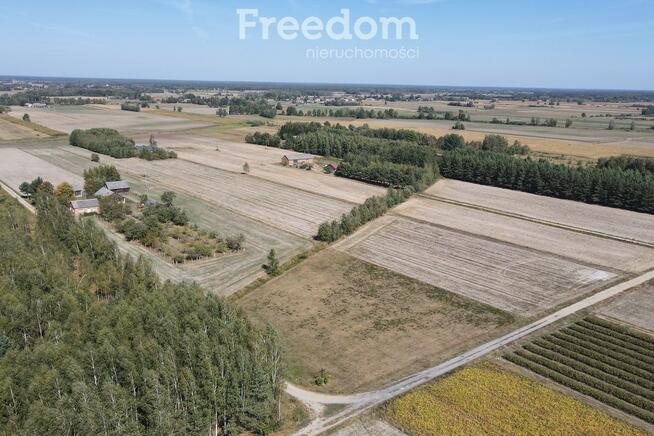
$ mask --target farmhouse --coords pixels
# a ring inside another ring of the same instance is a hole
[[[310,164],[313,163],[314,156],[310,154],[290,154],[282,156],[281,163],[285,166],[293,165],[297,167],[301,164],[306,163]]]
[[[122,180],[118,181],[106,182],[105,187],[113,193],[126,193],[130,192],[129,182]]]
[[[70,210],[76,218],[84,215],[91,214],[99,212],[99,204],[97,199],[88,199],[84,200],[75,200],[70,202]]]

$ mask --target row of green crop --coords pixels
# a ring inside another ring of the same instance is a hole
[[[611,336],[577,323],[570,326],[569,328],[580,333],[587,335],[611,345],[619,347],[637,354],[639,358],[654,364],[654,351],[619,339]]]
[[[626,344],[630,344],[631,348],[647,356],[654,357],[654,344],[616,331],[610,328],[604,327],[588,321],[586,320],[582,320],[576,324],[585,328],[612,338]]]
[[[581,351],[575,351],[576,346],[572,344],[567,344],[567,346],[557,345],[558,339],[549,337],[534,340],[534,344],[538,346],[572,359],[620,378],[623,380],[636,384],[654,392],[654,382],[648,380],[638,375],[634,374],[634,369],[639,372],[637,368],[632,368],[627,364],[604,355],[587,350]]]
[[[524,350],[520,350],[515,352],[522,357],[528,359],[570,378],[611,395],[622,400],[630,403],[644,410],[654,413],[654,402],[650,401],[623,389],[609,383],[596,378],[590,375],[542,356],[530,353]]]
[[[648,389],[643,386],[633,383],[599,369],[556,352],[539,346],[535,344],[528,344],[523,347],[528,351],[555,362],[560,365],[564,365],[574,370],[592,377],[600,381],[619,388],[650,401],[654,401],[654,390]],[[652,411],[654,411],[654,403],[652,403]]]
[[[594,333],[588,331],[584,331],[580,328],[573,325],[561,331],[567,334],[603,347],[614,352],[619,354],[622,353],[628,356],[641,361],[650,365],[654,365],[654,360],[637,352],[597,337]]]
[[[564,375],[556,371],[516,354],[507,354],[503,357],[516,364],[526,368],[540,375],[551,379],[561,384],[577,391],[581,393],[592,397],[606,404],[642,419],[647,422],[654,424],[654,413],[649,412],[591,386]]]
[[[569,335],[562,332],[552,334],[552,337],[558,340],[557,344],[565,346],[574,346],[576,351],[582,352],[590,357],[597,358],[601,358],[598,356],[603,356],[607,359],[619,360],[627,365],[629,365],[621,368],[636,374],[649,380],[654,382],[654,367],[644,362],[621,353],[617,353],[604,347],[589,342],[584,339]],[[592,355],[582,351],[587,350],[593,353]]]
[[[584,320],[593,324],[607,328],[624,335],[632,337],[648,343],[650,346],[654,347],[654,337],[646,334],[635,331],[626,327],[597,318],[593,317],[589,317]]]

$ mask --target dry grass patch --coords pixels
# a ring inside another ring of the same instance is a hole
[[[455,435],[515,435],[538,434],[565,435],[645,435],[642,430],[618,420],[580,401],[541,384],[488,363],[482,363],[462,370],[435,383],[396,399],[386,406],[386,417],[393,424],[414,436],[442,434]]]
[[[509,314],[359,260],[331,249],[326,249],[315,255],[280,277],[267,283],[238,301],[254,321],[272,324],[280,333],[285,342],[293,369],[292,380],[304,385],[312,385],[315,377],[323,367],[332,375],[326,389],[332,392],[355,392],[380,386],[444,360],[500,334],[513,324],[514,318]]]
[[[23,114],[19,116],[22,118],[16,118],[17,113],[13,116],[5,115],[0,115],[0,119],[7,122],[24,129],[30,131],[37,132],[32,136],[22,136],[27,137],[40,136],[39,134],[53,137],[60,136],[64,136],[67,134],[60,131],[52,129],[43,125],[30,121],[26,121],[22,119]],[[8,138],[11,139],[16,139],[14,138]]]

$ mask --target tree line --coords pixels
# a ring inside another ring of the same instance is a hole
[[[66,208],[49,195],[38,195],[36,220],[5,194],[0,197],[0,300],[0,428],[8,434],[211,434],[270,433],[278,428],[279,404],[284,369],[279,339],[273,330],[252,325],[235,306],[190,284],[161,283],[147,262],[121,255],[103,232],[89,220],[75,221]]]
[[[385,186],[400,187],[410,186],[416,191],[421,191],[440,176],[536,194],[647,213],[654,213],[654,176],[651,171],[653,161],[639,158],[617,157],[598,161],[597,167],[574,167],[551,163],[545,160],[534,160],[529,157],[529,147],[518,142],[511,144],[502,135],[487,135],[483,141],[465,141],[461,135],[453,134],[436,137],[402,129],[372,129],[367,126],[358,127],[312,123],[287,123],[281,127],[278,134],[282,148],[341,159],[336,175]]]
[[[94,128],[86,130],[76,129],[71,132],[69,142],[71,145],[86,149],[94,152],[107,155],[118,159],[136,157],[148,160],[158,160],[176,158],[177,156],[175,152],[162,149],[156,146],[156,143],[141,147],[136,147],[133,140],[122,135],[116,129],[104,128]]]
[[[654,175],[654,158],[645,158],[630,156],[626,156],[614,156],[606,158],[600,158],[597,163],[598,168],[611,168],[625,170],[632,170],[637,171],[643,174],[647,174]]]
[[[451,151],[442,155],[439,161],[440,171],[444,177],[558,198],[572,200],[647,213],[654,213],[654,176],[629,169],[593,167],[571,167],[540,160],[524,159],[507,154],[465,148]]]
[[[387,211],[393,207],[407,200],[414,192],[412,187],[401,189],[389,189],[386,195],[370,197],[362,204],[354,207],[349,213],[343,214],[340,220],[326,221],[320,225],[316,239],[320,241],[329,242],[333,242],[344,236],[351,234],[358,228],[368,222],[383,215]]]

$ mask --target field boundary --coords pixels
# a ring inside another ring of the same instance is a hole
[[[426,199],[474,209],[495,214],[519,219],[535,223],[588,235],[616,241],[628,243],[641,246],[648,248],[654,248],[654,244],[634,239],[627,238],[573,226],[536,218],[520,214],[460,201],[454,200],[431,194],[417,193],[418,196]]]
[[[247,176],[264,182],[273,184],[281,187],[293,189],[313,195],[316,195],[337,201],[344,202],[354,206],[360,205],[361,204],[333,196],[308,190],[297,186],[292,186],[258,176],[247,174],[237,171],[233,171],[225,169],[183,158],[178,157],[177,159],[183,161],[219,171],[223,171],[229,173],[239,175],[247,175]],[[175,150],[173,147],[171,150]]]
[[[327,404],[342,404],[347,406],[343,411],[329,417],[317,418],[304,428],[295,433],[299,435],[317,435],[333,428],[352,418],[397,396],[405,393],[423,384],[463,366],[533,333],[603,301],[616,296],[632,288],[654,279],[654,270],[650,270],[634,278],[624,281],[559,310],[503,336],[482,345],[429,369],[417,373],[398,381],[384,389],[371,392],[349,395],[330,395],[307,391],[297,386],[287,383],[286,392],[307,404],[314,410],[319,410]]]
[[[32,205],[28,202],[12,189],[5,184],[0,180],[0,188],[1,188],[8,193],[11,197],[15,198],[18,202],[30,212],[33,214],[36,214],[36,210],[33,205]]]
[[[613,267],[607,267],[552,252],[542,250],[525,245],[519,244],[515,242],[498,239],[485,235],[479,234],[437,223],[425,220],[400,213],[391,211],[389,214],[397,218],[404,219],[421,224],[438,228],[487,241],[506,245],[517,248],[524,249],[537,254],[545,256],[551,256],[563,260],[571,262],[595,269],[614,273],[617,277],[613,282],[622,279],[636,277],[638,274],[617,269]],[[381,228],[374,231],[374,233],[381,230]],[[366,236],[370,237],[373,233]]]

